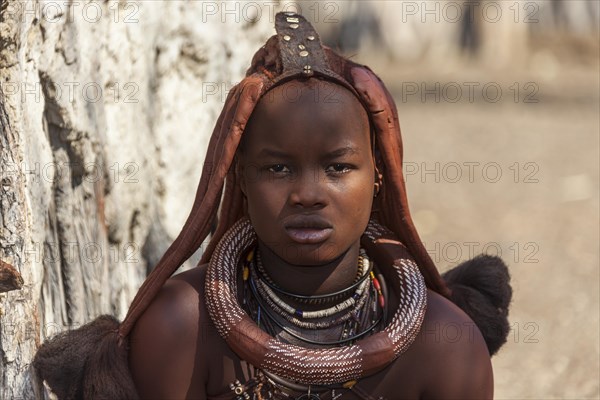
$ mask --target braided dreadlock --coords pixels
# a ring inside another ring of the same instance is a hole
[[[211,136],[202,173],[192,210],[181,232],[146,279],[132,302],[127,315],[121,324],[111,316],[102,316],[77,330],[61,333],[41,346],[34,359],[34,367],[39,377],[47,382],[60,399],[139,399],[128,367],[127,338],[136,322],[148,307],[168,278],[198,249],[210,232],[214,217],[220,209],[217,226],[200,263],[207,262],[224,233],[244,215],[243,196],[234,169],[234,159],[246,125],[254,108],[261,97],[280,80],[284,71],[283,64],[284,54],[275,35],[255,54],[245,79],[231,90]],[[481,256],[445,274],[446,282],[440,275],[420,240],[410,216],[402,171],[402,144],[397,112],[392,97],[378,77],[367,67],[353,62],[323,46],[329,68],[339,76],[338,82],[350,88],[356,93],[368,112],[380,160],[383,185],[372,207],[378,210],[378,217],[406,246],[416,261],[429,288],[452,300],[470,315],[480,328],[493,355],[505,341],[508,331],[507,313],[511,295],[507,268],[499,258]]]

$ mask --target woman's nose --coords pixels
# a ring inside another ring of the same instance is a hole
[[[318,171],[309,171],[302,174],[295,179],[291,186],[291,190],[289,196],[289,200],[290,206],[308,208],[322,207],[326,205],[326,185]]]

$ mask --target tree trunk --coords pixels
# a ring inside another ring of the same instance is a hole
[[[81,325],[106,312],[122,319],[138,287],[178,232],[191,208],[201,170],[204,151],[216,117],[231,86],[241,79],[254,51],[272,34],[272,18],[251,19],[250,10],[237,9],[225,15],[224,4],[203,2],[128,2],[124,1],[52,2],[34,1],[0,1],[0,293],[0,399],[45,398],[45,389],[36,386],[29,365],[39,343],[60,330]]]

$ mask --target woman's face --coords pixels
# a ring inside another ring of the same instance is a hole
[[[366,112],[357,99],[346,89],[332,83],[312,79],[310,83],[293,81],[274,88],[261,99],[247,125],[239,155],[239,170],[242,189],[247,199],[248,213],[259,239],[284,261],[297,265],[321,265],[332,261],[354,246],[359,246],[359,240],[369,220],[374,192],[374,165],[371,152],[369,126]]]

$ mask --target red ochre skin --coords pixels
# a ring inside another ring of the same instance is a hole
[[[375,172],[366,111],[349,91],[334,84],[312,79],[308,85],[294,81],[275,88],[261,99],[248,124],[238,156],[237,172],[247,201],[248,214],[257,233],[264,267],[279,286],[292,292],[309,295],[335,292],[351,284],[356,275],[359,241],[369,219],[374,192]],[[130,336],[130,365],[141,399],[205,399],[230,392],[229,384],[237,379],[245,382],[247,368],[215,330],[204,303],[204,265],[171,277],[137,323]],[[432,291],[428,291],[428,306],[421,332],[409,349],[382,371],[359,381],[358,386],[376,399],[488,399],[493,397],[493,377],[490,359],[483,337],[470,318],[454,304]],[[359,398],[350,392],[345,392],[341,399]],[[397,301],[391,297],[390,303],[392,312]]]

